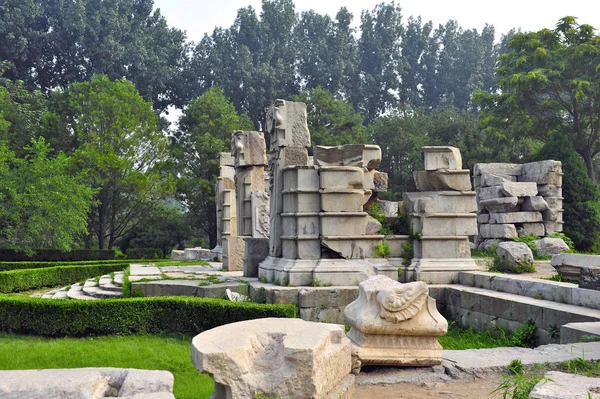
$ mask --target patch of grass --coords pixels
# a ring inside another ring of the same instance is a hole
[[[569,283],[574,284],[578,284],[578,282],[573,280],[564,279],[560,274],[555,274],[550,277],[540,277],[540,279],[542,279],[552,281]]]
[[[524,371],[516,372],[516,370],[511,370],[510,374],[506,375],[502,375],[503,380],[497,388],[491,394],[500,394],[504,399],[508,398],[515,399],[528,399],[530,393],[537,384],[541,381],[549,381],[539,372],[534,372]],[[511,361],[511,365],[515,361]]]
[[[387,242],[383,241],[376,243],[374,248],[375,252],[375,257],[380,258],[388,258],[390,255],[390,248]]]
[[[213,390],[213,382],[211,378],[198,372],[190,361],[191,337],[141,335],[129,336],[111,336],[88,338],[64,338],[54,339],[8,334],[0,334],[0,370],[97,367],[110,367],[167,370],[175,375],[174,394],[177,399],[208,398]]]
[[[494,256],[494,252],[492,251],[486,251],[482,250],[472,249],[471,252],[471,257],[474,258],[489,258]]]
[[[507,333],[502,329],[493,324],[486,331],[480,331],[471,327],[467,328],[460,326],[454,322],[449,322],[448,333],[444,336],[438,338],[439,342],[445,350],[460,350],[469,349],[492,348],[498,347],[511,346],[511,341]]]

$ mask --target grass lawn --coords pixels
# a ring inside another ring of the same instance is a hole
[[[71,368],[92,367],[110,367],[167,370],[173,373],[175,378],[174,393],[177,399],[199,399],[209,398],[213,389],[213,382],[211,378],[198,372],[191,363],[191,337],[179,337],[145,335],[125,336],[108,336],[84,338],[48,338],[10,334],[0,334],[0,369],[8,370],[23,369]],[[462,328],[451,322],[446,336],[439,338],[441,345],[446,349],[488,348],[511,345],[510,339],[503,334],[502,329],[495,333]]]
[[[127,336],[109,336],[86,338],[63,338],[57,339],[7,334],[0,334],[0,369],[6,370],[23,369],[71,368],[92,367],[109,367],[168,370],[175,376],[174,395],[179,399],[209,399],[213,389],[213,382],[211,378],[198,372],[191,362],[191,338],[147,335]]]

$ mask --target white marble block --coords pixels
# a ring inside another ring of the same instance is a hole
[[[351,327],[348,337],[352,341],[353,357],[353,371],[359,371],[362,365],[429,366],[442,363],[442,348],[436,337],[446,334],[448,325],[446,320],[438,311],[434,300],[428,294],[428,287],[423,281],[403,284],[384,276],[373,276],[359,284],[359,297],[345,308],[344,313],[347,322]]]
[[[311,322],[295,319],[268,318],[244,321],[225,325],[203,332],[192,339],[192,362],[198,370],[211,376],[215,381],[214,399],[255,399],[258,395],[271,398],[316,398],[323,399],[343,395],[343,384],[348,380],[351,369],[351,344],[344,334],[344,327],[340,325]]]
[[[424,156],[424,168],[426,171],[441,170],[462,170],[462,157],[458,148],[449,146],[423,146]]]

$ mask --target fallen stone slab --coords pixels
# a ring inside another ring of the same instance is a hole
[[[572,254],[564,254],[553,255],[552,257],[551,264],[564,279],[568,280],[579,281],[581,267],[600,267],[600,256],[594,255]]]
[[[0,371],[0,397],[4,399],[39,399],[58,398],[81,399],[98,399],[108,397],[126,398],[169,399],[175,399],[172,393],[174,378],[169,371],[108,368],[80,368],[74,369],[18,370]]]
[[[480,201],[479,204],[484,208],[490,212],[494,213],[501,212],[514,212],[518,205],[518,197],[502,197],[500,198],[494,198]],[[487,220],[490,220],[489,216]]]
[[[348,381],[351,368],[351,341],[345,336],[343,326],[331,324],[308,322],[297,319],[287,319],[267,318],[233,323],[208,330],[194,337],[192,344],[192,361],[198,370],[211,376],[215,382],[214,399],[228,398],[245,399],[254,399],[258,394],[269,397],[296,398],[313,398],[346,397],[349,387]]]
[[[544,378],[533,388],[529,395],[529,399],[579,399],[600,398],[600,378],[596,378],[556,371],[550,371],[544,374]]]
[[[563,344],[568,343],[583,342],[600,341],[600,322],[579,322],[575,323],[568,323],[562,326],[560,330],[560,343]]]
[[[443,365],[452,377],[484,377],[490,373],[494,373],[507,371],[508,364],[515,359],[520,359],[524,366],[531,366],[535,364],[556,364],[582,357],[588,360],[600,360],[600,342],[591,342],[587,343],[567,344],[566,345],[554,344],[539,346],[532,349],[528,348],[506,347],[489,349],[447,350],[443,352]]]
[[[474,176],[478,176],[487,173],[494,174],[498,176],[517,176],[521,175],[523,165],[519,164],[503,163],[481,163],[474,165]]]
[[[562,186],[562,165],[560,161],[548,160],[541,161],[523,164],[521,176],[519,177],[519,181],[524,182],[534,182],[541,185],[551,184],[558,186]]]

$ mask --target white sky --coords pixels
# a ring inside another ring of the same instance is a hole
[[[481,30],[487,22],[495,26],[497,39],[513,27],[527,31],[538,30],[544,28],[554,28],[559,18],[569,15],[578,17],[578,22],[588,24],[600,29],[600,1],[596,0],[502,0],[498,1],[480,0],[402,0],[397,2],[402,8],[405,20],[411,15],[421,16],[424,21],[432,20],[435,25],[446,22],[450,19],[456,19],[461,27],[468,29],[474,28]],[[260,12],[262,0],[154,0],[155,7],[160,9],[170,26],[187,31],[188,40],[198,42],[205,33],[211,33],[216,26],[227,28],[231,26],[239,9],[250,5]],[[362,9],[372,9],[383,0],[295,0],[296,11],[314,10],[322,14],[326,13],[334,17],[340,7],[345,6],[354,14],[354,22],[357,26]]]

